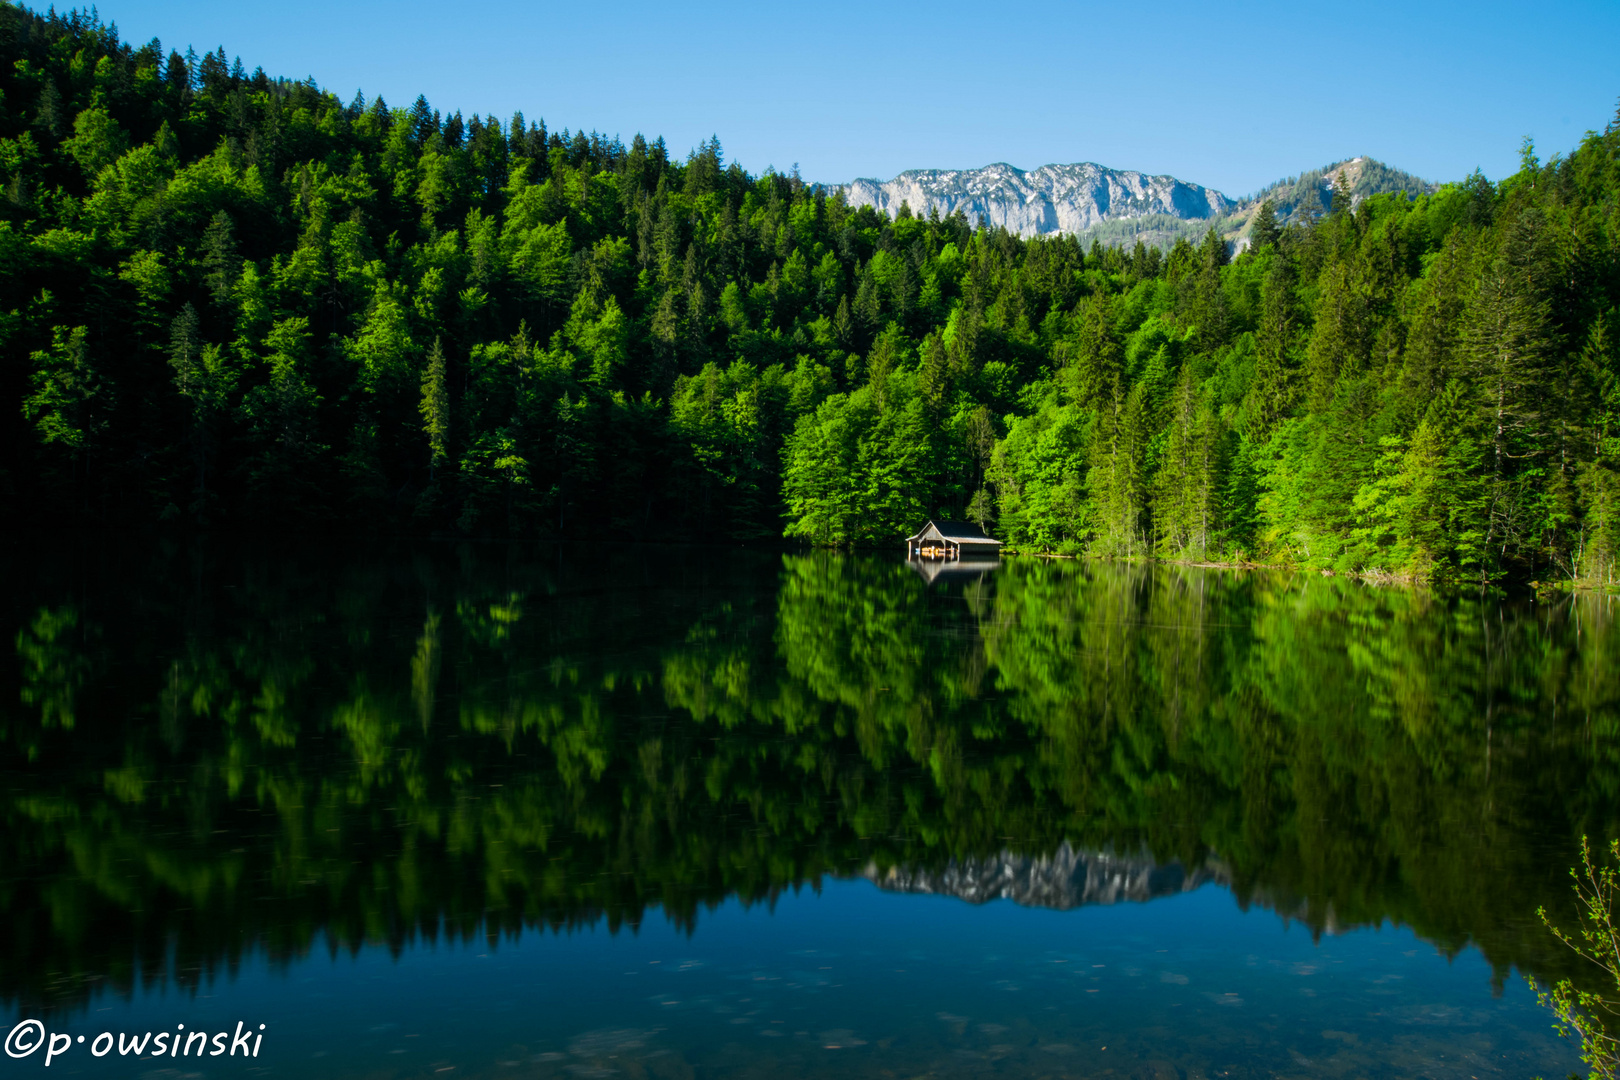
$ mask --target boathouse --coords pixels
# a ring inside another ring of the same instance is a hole
[[[908,557],[920,558],[953,559],[993,557],[998,555],[1001,542],[988,537],[981,528],[969,522],[931,519],[915,534],[907,538]]]

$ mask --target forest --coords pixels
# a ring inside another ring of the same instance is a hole
[[[748,174],[712,139],[682,157],[661,140],[549,129],[541,122],[339,96],[226,59],[125,43],[93,13],[45,14],[0,4],[0,395],[0,495],[27,524],[345,531],[538,538],[601,536],[891,546],[930,514],[974,519],[1018,550],[1199,561],[1249,561],[1415,579],[1616,581],[1620,552],[1620,203],[1620,125],[1542,162],[1526,139],[1519,172],[1494,184],[1480,174],[1415,197],[1394,193],[1258,213],[1240,254],[1214,234],[1164,250],[1012,235],[952,216],[878,213],[791,173]]]

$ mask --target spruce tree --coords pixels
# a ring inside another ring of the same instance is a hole
[[[1262,285],[1260,320],[1255,332],[1256,354],[1254,374],[1245,409],[1245,418],[1255,435],[1268,433],[1292,408],[1298,395],[1296,351],[1301,320],[1296,295],[1297,278],[1292,259],[1284,252],[1278,252],[1272,260]]]
[[[1161,552],[1171,557],[1201,559],[1208,555],[1217,529],[1222,480],[1220,458],[1222,441],[1218,416],[1203,400],[1193,364],[1183,365],[1172,401],[1168,437],[1154,485],[1152,519]]]
[[[1251,222],[1250,235],[1251,248],[1258,251],[1276,245],[1281,235],[1281,229],[1277,221],[1273,199],[1268,198],[1262,201]]]
[[[215,213],[203,235],[203,252],[201,263],[205,270],[204,280],[216,304],[224,308],[231,303],[232,290],[240,274],[241,260],[237,253],[234,225],[227,211],[221,210]]]
[[[436,338],[428,359],[421,385],[420,411],[429,451],[429,484],[436,483],[438,469],[447,461],[451,408],[447,382],[447,368],[441,340]]]
[[[1072,400],[1083,406],[1090,406],[1100,402],[1110,402],[1123,397],[1124,358],[1123,347],[1115,325],[1113,303],[1106,293],[1096,295],[1083,302],[1077,339],[1072,343],[1070,363],[1063,374]]]
[[[1542,212],[1534,207],[1520,211],[1506,226],[1472,303],[1463,333],[1466,361],[1489,433],[1489,466],[1493,483],[1490,540],[1504,549],[1521,550],[1529,535],[1533,485],[1517,482],[1522,473],[1543,463],[1549,448],[1548,420],[1556,389],[1558,343],[1548,291],[1551,268]]]

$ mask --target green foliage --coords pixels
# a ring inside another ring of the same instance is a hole
[[[1222,235],[1241,224],[1116,222],[1097,236],[1024,239],[953,216],[886,215],[784,174],[748,175],[711,138],[683,161],[638,134],[630,144],[527,122],[338,98],[309,84],[125,44],[91,13],[45,14],[0,6],[0,279],[16,302],[0,325],[13,364],[2,380],[16,407],[0,413],[0,475],[30,517],[123,524],[177,517],[243,525],[293,522],[474,533],[756,538],[782,534],[819,544],[892,544],[927,515],[976,517],[1024,548],[1198,559],[1247,558],[1416,577],[1613,579],[1620,559],[1620,426],[1612,313],[1620,302],[1612,206],[1620,186],[1620,131],[1612,127],[1494,187],[1480,175],[1439,189],[1366,159],[1337,163],[1262,192],[1245,249],[1234,257]]]
[[[444,463],[447,456],[447,448],[450,431],[450,404],[446,376],[446,363],[440,341],[435,340],[422,380],[420,410],[428,443],[431,469],[435,469]]]
[[[105,108],[94,106],[79,113],[73,124],[74,135],[64,143],[64,148],[89,176],[94,177],[120,157],[127,147],[127,137],[117,122]]]
[[[1614,923],[1614,906],[1620,895],[1620,839],[1609,843],[1607,864],[1595,864],[1587,837],[1581,837],[1581,866],[1571,870],[1578,920],[1573,933],[1557,926],[1542,906],[1537,913],[1544,926],[1581,959],[1605,974],[1603,990],[1588,989],[1566,978],[1544,986],[1531,975],[1525,976],[1540,1004],[1555,1013],[1557,1033],[1568,1039],[1572,1034],[1580,1041],[1582,1061],[1588,1066],[1590,1080],[1610,1080],[1620,1073],[1620,1041],[1610,1031],[1620,990],[1620,937]]]
[[[51,348],[32,354],[34,392],[23,401],[23,414],[36,425],[42,443],[54,444],[72,451],[87,451],[95,434],[106,422],[97,416],[101,387],[97,371],[88,354],[87,327],[78,326],[73,328],[55,327]]]

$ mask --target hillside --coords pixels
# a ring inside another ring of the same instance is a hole
[[[0,306],[0,492],[13,527],[214,528],[499,537],[762,540],[894,548],[927,517],[970,518],[1021,550],[1273,563],[1415,577],[1612,580],[1620,570],[1620,262],[1620,128],[1494,184],[1479,176],[1417,196],[1365,193],[1410,181],[1365,159],[1344,169],[1361,203],[1310,212],[1330,166],[1274,186],[1286,213],[1241,253],[1218,235],[1160,250],[976,226],[966,215],[890,214],[774,171],[750,176],[710,141],[679,158],[658,138],[608,139],[537,122],[339,96],[232,62],[223,49],[195,58],[124,42],[92,13],[40,14],[0,4]],[[1239,234],[1247,224],[1219,193],[1082,166],[1062,182],[1095,231],[1166,222]],[[1061,189],[1058,174],[1008,174],[1029,207]]]

